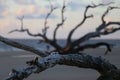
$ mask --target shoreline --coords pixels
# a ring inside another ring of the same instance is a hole
[[[40,80],[38,79],[47,80],[67,80],[65,79],[72,80],[80,80],[78,79],[85,80],[96,80],[99,75],[99,73],[94,70],[88,69],[79,68],[67,66],[60,66],[58,65],[54,67],[46,70],[39,74],[33,74],[28,78],[24,80]],[[9,71],[10,73],[10,70],[14,68],[15,69],[17,69],[27,66],[25,63],[25,62],[30,60],[34,58],[35,55],[33,53],[22,51],[8,51],[6,52],[0,52],[0,65],[1,63],[0,72],[1,70],[0,76],[0,80],[3,80],[6,76],[7,78]],[[119,68],[120,66],[119,59],[120,61],[120,56],[119,51],[120,53],[120,48],[113,48],[113,50],[110,54],[109,52],[108,55],[104,56],[105,48],[103,49],[104,48],[100,49],[102,48],[98,48],[96,49],[90,49],[83,51],[86,53],[90,53],[90,55],[99,56],[101,56],[105,58],[111,62],[111,63],[115,65]],[[28,55],[32,55],[33,56],[28,56]],[[86,74],[88,75],[85,75]]]

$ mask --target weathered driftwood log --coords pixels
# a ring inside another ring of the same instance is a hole
[[[6,80],[23,80],[23,79],[28,77],[29,76],[33,73],[39,73],[47,69],[55,66],[56,65],[62,65],[75,66],[81,68],[86,68],[93,69],[99,72],[101,76],[97,79],[100,80],[119,80],[120,78],[120,72],[117,68],[117,67],[110,63],[108,63],[110,62],[106,60],[101,57],[94,57],[84,53],[85,54],[76,53],[78,54],[71,54],[71,53],[66,55],[62,55],[56,52],[53,53],[52,52],[49,56],[42,58],[38,59],[38,58],[33,59],[35,60],[29,61],[27,62],[28,66],[27,67],[22,69],[23,70],[12,70],[11,74],[10,75]]]

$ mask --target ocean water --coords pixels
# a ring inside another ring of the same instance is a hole
[[[40,41],[36,39],[12,39],[15,41],[29,46],[34,47],[41,50],[47,49],[45,48],[48,46],[49,46],[51,50],[52,48],[50,45],[42,43],[40,43]],[[112,39],[101,39],[97,40],[91,40],[87,41],[80,45],[88,44],[87,43],[91,44],[99,42],[105,42],[109,43],[113,45],[113,47],[120,47],[120,39],[114,39],[116,40]],[[18,49],[7,45],[1,42],[0,43],[0,51],[23,51],[20,49]],[[60,39],[62,40],[58,40],[58,44],[61,44],[59,45],[64,46],[66,42],[64,39]],[[103,48],[105,47],[101,47],[99,48]]]

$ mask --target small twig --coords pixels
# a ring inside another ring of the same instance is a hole
[[[29,36],[36,37],[40,37],[44,38],[44,37],[41,33],[35,34],[34,34],[29,31],[29,29],[24,29],[24,23],[23,25],[24,16],[20,17],[22,18],[19,17],[18,19],[20,20],[21,24],[21,29],[15,29],[8,32],[8,33],[19,32],[26,32]]]
[[[111,34],[119,30],[120,30],[120,26],[119,28],[112,28],[112,30],[108,31],[106,30],[100,33],[103,35],[106,35]]]

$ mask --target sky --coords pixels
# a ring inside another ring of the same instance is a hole
[[[44,23],[46,15],[49,13],[50,9],[50,5],[48,0],[0,0],[0,35],[5,37],[12,38],[35,38],[29,36],[25,33],[13,32],[15,33],[8,34],[9,31],[16,29],[20,29],[20,22],[18,19],[18,17],[24,16],[24,28],[28,28],[31,32],[32,33],[36,34],[37,33],[41,33],[43,28],[44,28]],[[64,13],[66,20],[65,24],[61,27],[60,28],[57,33],[57,38],[67,38],[68,35],[71,29],[72,29],[79,23],[80,23],[83,18],[83,14],[86,6],[93,3],[95,4],[104,3],[114,2],[116,3],[110,5],[113,6],[119,6],[120,8],[120,0],[65,0],[67,6]],[[78,30],[77,29],[73,35],[73,38],[79,38],[91,31],[95,31],[96,27],[100,25],[101,23],[100,16],[104,13],[107,8],[106,6],[97,8],[93,9],[90,9],[87,14],[89,15],[93,13],[94,17],[87,20],[86,20],[85,24],[83,24]],[[57,8],[51,15],[48,20],[48,24],[50,28],[48,29],[47,36],[50,38],[52,38],[53,32],[56,26],[60,21],[61,23],[61,15],[60,11],[62,6],[63,0],[50,0],[52,5]],[[120,11],[119,9],[115,9],[117,10],[110,11],[110,13],[105,17],[106,21],[120,21]],[[120,39],[120,31],[119,31],[115,33],[107,36],[103,36],[100,38],[118,39]]]

